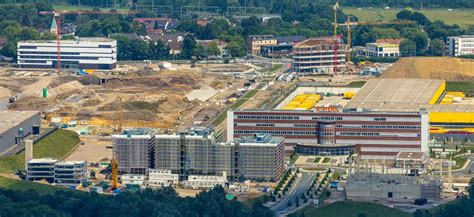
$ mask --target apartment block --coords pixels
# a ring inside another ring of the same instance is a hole
[[[449,37],[447,38],[448,54],[451,56],[453,56],[474,55],[474,35],[464,35],[460,36],[455,36]]]
[[[290,110],[292,111],[278,110],[229,110],[227,116],[227,136],[228,142],[237,141],[238,138],[250,136],[257,134],[268,134],[283,137],[287,146],[291,151],[295,145],[303,145],[305,149],[310,148],[322,149],[346,149],[354,146],[356,152],[360,154],[364,159],[394,159],[399,152],[428,152],[429,131],[428,114],[424,112],[370,112],[366,111],[358,112],[338,112],[306,111]],[[344,150],[334,151],[344,153]]]
[[[105,38],[82,38],[75,40],[61,40],[60,62],[61,68],[80,69],[95,69],[110,70],[116,68],[117,56],[117,44],[116,40]],[[56,68],[58,64],[58,52],[56,40],[29,40],[27,41],[19,41],[17,45],[17,63],[20,68]]]
[[[255,55],[259,55],[261,51],[261,46],[276,45],[277,45],[277,39],[272,35],[249,35],[247,39],[247,52],[250,54]]]
[[[319,38],[311,38],[298,43],[293,46],[293,61],[292,70],[297,73],[304,74],[333,74],[336,68],[339,70],[344,68],[346,60],[346,46],[341,38],[327,37],[323,37]]]
[[[155,137],[151,135],[129,135],[116,135],[112,136],[113,144],[113,157],[117,160],[118,168],[118,173],[145,174],[146,169],[153,168],[155,162],[154,160],[154,156]]]

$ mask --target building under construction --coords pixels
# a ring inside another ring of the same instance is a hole
[[[178,135],[156,135],[155,165],[157,169],[163,169],[170,170],[174,173],[179,174],[180,180],[186,180],[189,175],[204,175],[221,176],[225,173],[231,179],[248,179],[260,181],[267,180],[278,180],[284,172],[284,150],[283,139],[279,137],[272,137],[268,134],[261,134],[250,137],[243,137],[231,143],[216,143],[211,134],[191,135],[182,134]]]
[[[184,132],[173,135],[162,135],[150,136],[152,135],[128,136],[122,135],[114,136],[114,157],[117,158],[119,173],[135,173],[144,174],[147,168],[154,168],[162,170],[169,170],[173,174],[179,174],[179,180],[187,180],[190,175],[207,176],[222,176],[224,173],[230,179],[275,180],[279,179],[284,172],[284,151],[283,138],[277,137],[272,137],[268,134],[261,134],[250,137],[242,137],[230,143],[217,143],[210,127],[189,132]]]
[[[311,38],[294,45],[293,50],[293,63],[292,68],[294,72],[302,74],[334,74],[344,69],[346,61],[346,46],[341,37],[321,37],[319,38]]]
[[[118,166],[118,173],[129,173],[144,174],[147,168],[154,168],[154,154],[155,138],[153,134],[149,132],[145,131],[136,132],[128,132],[123,135],[116,135],[112,136],[113,142],[113,155],[117,162]]]

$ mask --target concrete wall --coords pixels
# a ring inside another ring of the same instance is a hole
[[[39,113],[37,113],[37,114],[33,116],[14,126],[3,133],[0,133],[0,155],[7,150],[16,144],[15,141],[15,137],[18,136],[18,132],[20,128],[23,128],[23,132],[24,138],[32,133],[32,127],[35,126],[40,126],[41,119]]]

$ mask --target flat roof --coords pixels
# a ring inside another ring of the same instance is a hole
[[[438,104],[430,105],[429,102],[443,83],[443,80],[431,79],[393,78],[395,79],[374,79],[368,80],[366,84],[361,88],[353,99],[344,106],[344,109],[369,109],[372,111],[385,111],[389,112],[398,111],[411,112],[425,109],[430,112],[474,112],[474,100],[465,100],[460,104]]]
[[[30,163],[54,163],[58,162],[58,160],[50,158],[39,158],[37,159],[32,159],[29,161],[27,162]]]
[[[294,45],[294,47],[308,47],[321,45],[326,44],[333,44],[334,42],[335,38],[333,37],[321,37],[317,38],[310,38],[300,42]],[[336,39],[337,41],[338,39],[338,43],[342,43],[342,40],[339,38]]]
[[[397,156],[395,157],[398,159],[403,159],[418,160],[422,160],[426,155],[426,153],[422,152],[399,152]]]
[[[74,44],[82,42],[111,42],[115,41],[114,39],[103,37],[84,37],[74,40],[61,40],[61,44]],[[55,40],[22,40],[24,41],[19,41],[19,43],[57,43],[57,41]]]
[[[3,133],[8,130],[18,125],[28,119],[34,116],[39,114],[39,112],[37,111],[0,111],[0,133]]]

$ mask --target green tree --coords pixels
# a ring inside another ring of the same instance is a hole
[[[221,54],[221,52],[217,44],[218,43],[212,42],[208,45],[208,54],[211,56],[220,56]]]
[[[431,41],[429,49],[430,54],[434,56],[443,56],[445,54],[446,46],[446,45],[443,40],[439,39],[435,39]]]
[[[193,55],[194,53],[195,55],[195,51],[197,44],[193,37],[194,36],[188,35],[184,37],[181,53],[181,58],[186,59],[192,59]]]
[[[400,52],[402,56],[414,56],[416,53],[416,43],[413,41],[409,39],[405,39],[401,42],[400,47]]]

